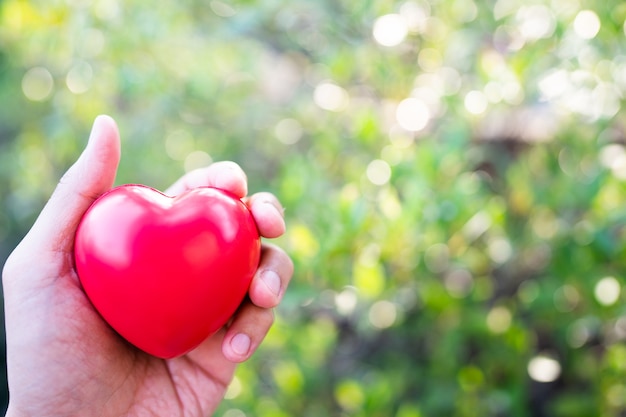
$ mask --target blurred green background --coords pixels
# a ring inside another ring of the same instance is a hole
[[[277,242],[292,255],[297,270],[269,337],[254,358],[240,368],[217,415],[225,417],[305,417],[544,416],[567,417],[626,416],[626,303],[623,274],[626,269],[626,112],[622,108],[626,91],[626,5],[620,0],[452,0],[362,1],[207,0],[0,0],[0,264],[24,235],[65,170],[81,152],[96,114],[109,113],[120,123],[123,152],[117,183],[142,183],[163,189],[186,171],[219,160],[235,160],[248,172],[250,192],[273,191],[285,206],[289,232]]]

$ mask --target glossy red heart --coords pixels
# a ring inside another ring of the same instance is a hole
[[[244,298],[259,262],[261,242],[256,225],[249,210],[241,200],[228,192],[208,187],[193,189],[175,197],[169,197],[151,188],[140,185],[125,185],[113,189],[96,200],[82,218],[75,237],[75,259],[77,272],[85,292],[98,312],[120,335],[139,348],[157,357],[172,358],[190,351],[219,329],[229,320]]]

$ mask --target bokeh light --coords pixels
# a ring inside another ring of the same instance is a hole
[[[23,93],[29,100],[36,101],[43,101],[50,97],[53,91],[54,85],[54,80],[50,72],[45,67],[35,67],[28,70],[23,76],[21,85]]]
[[[538,382],[546,383],[555,381],[561,374],[561,364],[554,358],[544,354],[533,357],[528,364],[528,375],[534,380]]]
[[[406,37],[409,30],[407,23],[403,15],[398,14],[387,14],[376,19],[373,28],[373,38],[381,45],[389,47],[399,45]]]
[[[511,326],[512,316],[509,310],[505,307],[499,306],[500,307],[495,307],[488,313],[487,318],[487,325],[492,332],[498,334],[506,332],[509,328]]]
[[[347,287],[342,291],[335,295],[335,299],[336,307],[340,314],[344,315],[348,315],[353,313],[357,305],[358,301],[358,297],[356,289],[353,287]]]
[[[597,282],[594,288],[594,294],[597,301],[601,304],[605,306],[609,306],[615,304],[620,297],[621,289],[621,285],[615,277],[609,276],[603,278]]]
[[[528,6],[523,6],[516,12],[516,18],[520,34],[525,41],[535,41],[544,38],[549,38],[554,33],[556,26],[556,20],[554,14],[551,9],[543,5],[532,5]]]
[[[304,133],[304,130],[300,122],[296,120],[291,118],[286,118],[288,119],[283,119],[277,123],[274,129],[277,139],[284,144],[291,145],[297,143],[302,137]]]
[[[430,15],[430,3],[423,1],[408,0],[400,6],[399,13],[405,20],[408,30],[414,33],[423,33],[426,29],[427,19]]]
[[[593,39],[598,33],[601,27],[601,22],[598,16],[594,11],[590,10],[582,10],[577,14],[573,24],[574,30],[578,36],[584,39]]]
[[[489,103],[487,98],[485,94],[480,91],[474,90],[467,93],[464,101],[465,107],[470,114],[478,115],[483,114],[487,109]]]
[[[184,162],[184,167],[186,172],[205,167],[211,164],[213,160],[207,152],[199,150],[195,150],[190,153],[185,157]]]
[[[90,89],[93,77],[93,68],[86,62],[78,62],[71,68],[66,77],[66,85],[71,92],[75,94],[81,94],[86,92]]]
[[[457,269],[450,272],[444,277],[444,281],[446,289],[450,294],[452,296],[456,298],[463,298],[469,295],[474,285],[474,280],[472,276],[469,271],[462,269]]]
[[[431,112],[427,105],[421,100],[417,98],[408,98],[403,100],[398,104],[396,112],[396,120],[401,127],[407,130],[416,132],[424,129],[427,125],[431,117]]]
[[[368,317],[371,324],[375,327],[380,329],[384,329],[390,327],[395,323],[397,316],[397,310],[396,306],[392,303],[386,300],[378,301],[371,306],[369,310]]]
[[[349,101],[349,96],[346,90],[336,84],[329,82],[323,82],[316,86],[314,93],[314,101],[321,109],[337,112],[344,110],[347,108]]]
[[[392,172],[391,168],[387,162],[379,159],[369,162],[366,172],[367,177],[373,184],[378,185],[382,185],[386,184],[389,180]]]

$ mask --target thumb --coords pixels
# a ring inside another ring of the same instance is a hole
[[[92,203],[102,194],[110,189],[113,185],[120,157],[120,142],[118,129],[114,120],[108,116],[98,116],[94,122],[87,146],[79,158],[62,177],[53,194],[43,209],[32,228],[22,243],[28,247],[31,254],[49,251],[69,253],[72,249],[75,231],[82,216]]]

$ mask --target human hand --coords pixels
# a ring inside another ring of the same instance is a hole
[[[120,154],[119,134],[114,121],[106,116],[99,116],[94,123],[88,145],[76,163],[67,171],[30,231],[10,256],[3,269],[7,347],[7,364],[10,398],[7,416],[208,416],[217,408],[234,373],[237,363],[248,359],[260,344],[273,322],[273,307],[278,305],[293,273],[293,264],[284,251],[274,245],[264,244],[258,269],[250,286],[248,297],[229,324],[188,354],[169,360],[158,359],[131,346],[111,329],[97,313],[84,293],[74,267],[73,246],[75,232],[83,214],[96,198],[110,189],[114,181]],[[247,197],[247,180],[240,166],[230,162],[218,162],[206,168],[190,172],[164,192],[172,196],[199,186],[213,186],[228,190],[243,199],[250,209],[262,236],[269,238],[281,236],[285,229],[281,205],[271,193],[260,193]]]

